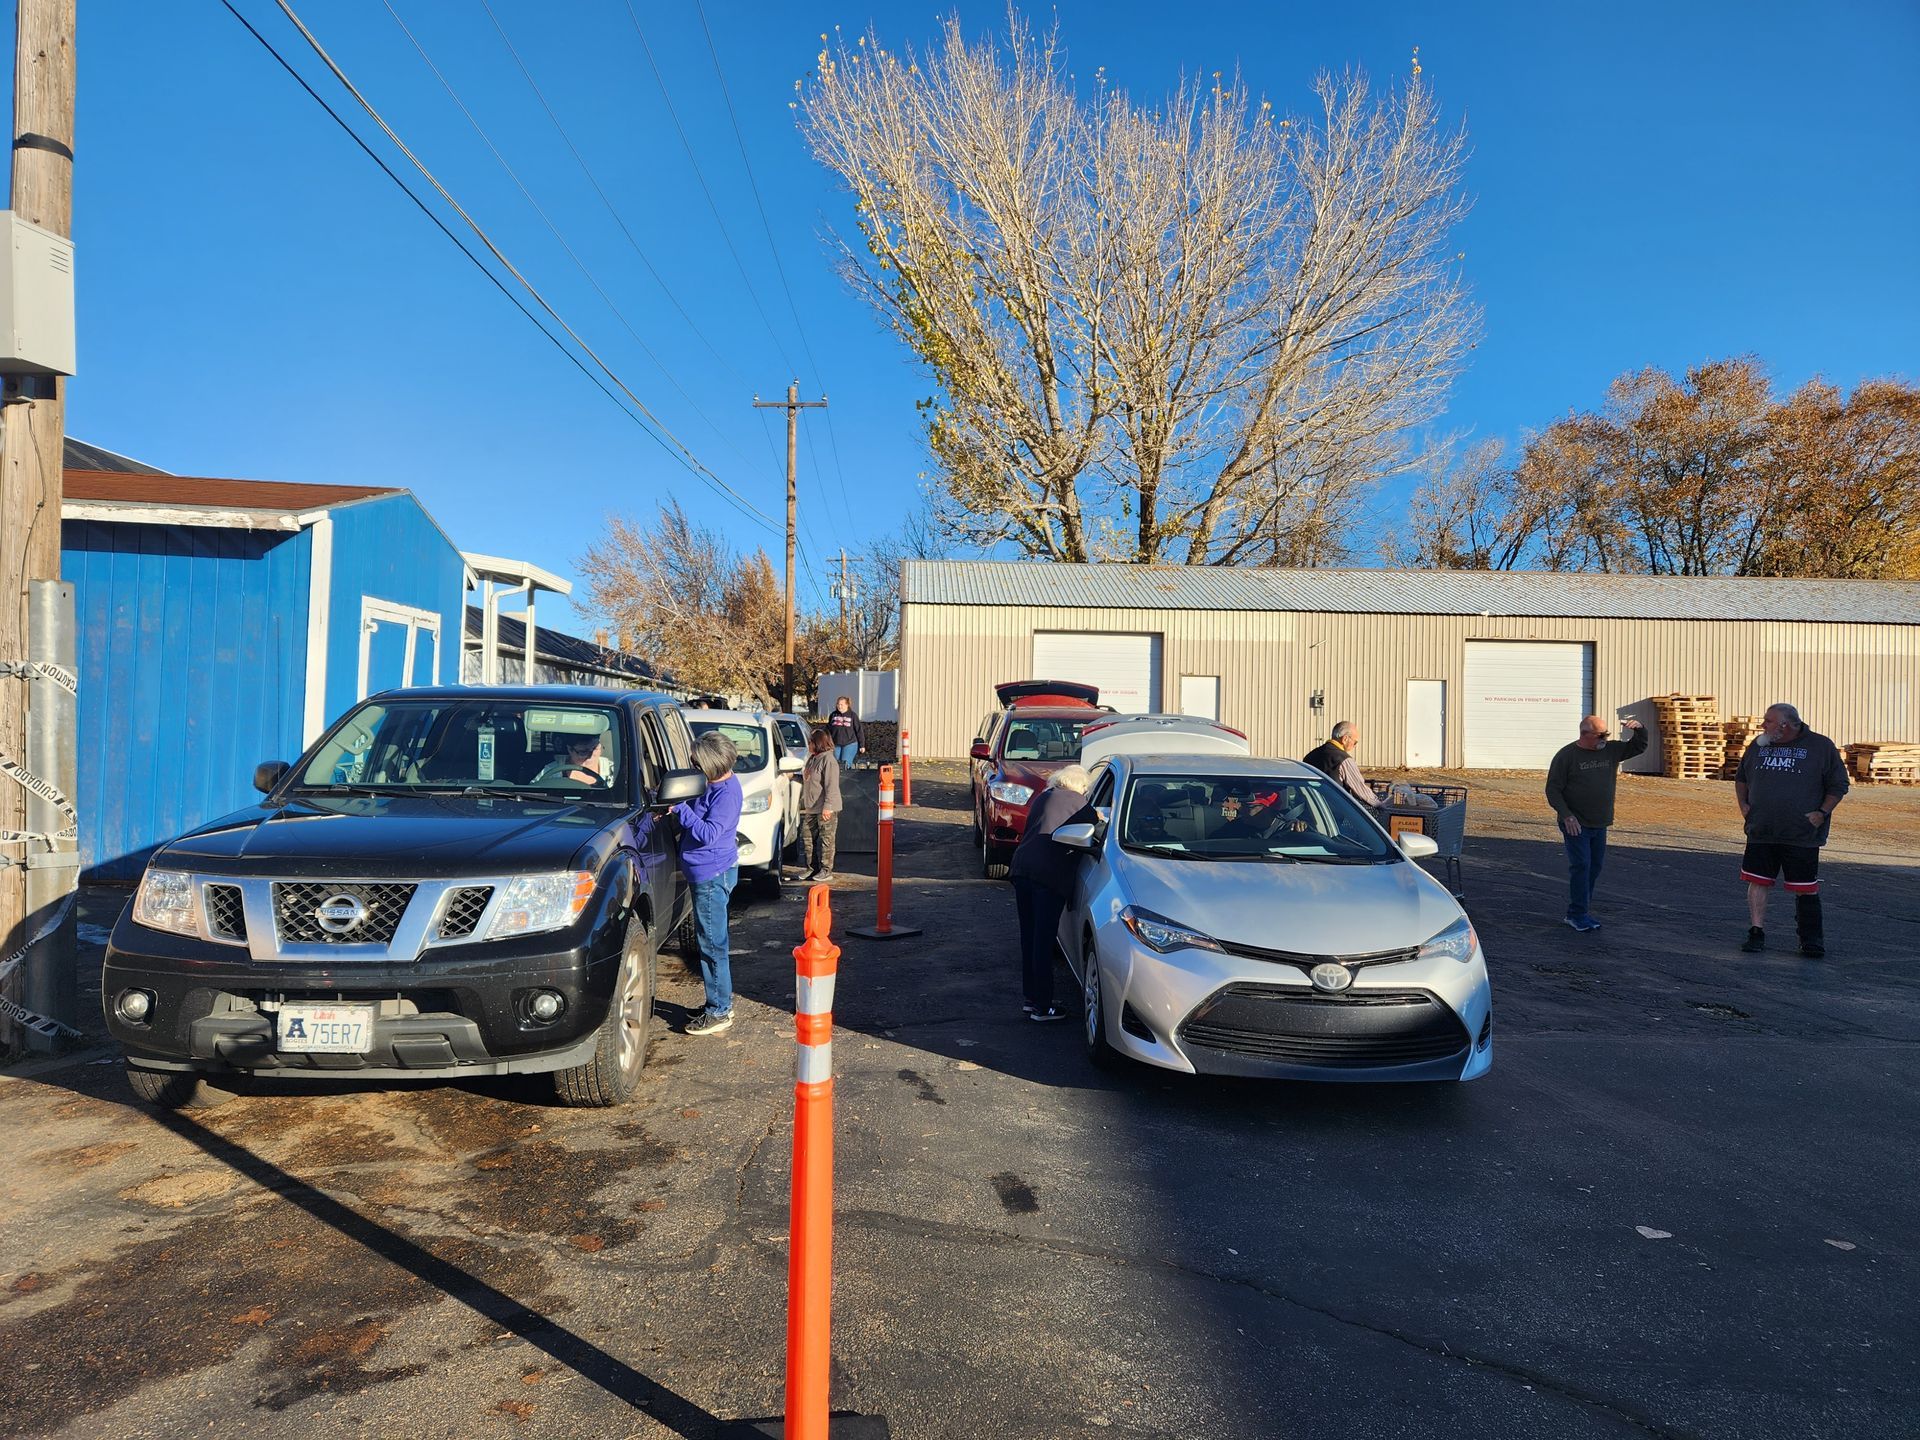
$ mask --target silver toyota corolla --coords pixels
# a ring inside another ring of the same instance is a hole
[[[1449,892],[1413,861],[1434,848],[1424,835],[1392,840],[1365,809],[1319,772],[1296,762],[1207,755],[1116,755],[1095,768],[1089,795],[1101,822],[1061,827],[1054,838],[1084,852],[1059,939],[1083,989],[1085,1044],[1097,1064],[1121,1055],[1179,1071],[1322,1080],[1468,1080],[1486,1073],[1492,1058],[1491,997],[1486,965],[1472,924]]]

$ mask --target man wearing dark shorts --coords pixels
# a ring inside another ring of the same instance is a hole
[[[1808,729],[1793,705],[1778,702],[1765,712],[1762,735],[1742,754],[1735,782],[1736,798],[1745,821],[1747,844],[1742,863],[1742,878],[1748,886],[1749,932],[1741,950],[1754,954],[1765,949],[1764,923],[1769,891],[1779,879],[1795,900],[1795,916],[1801,954],[1810,958],[1824,957],[1824,929],[1818,877],[1819,852],[1829,835],[1831,815],[1850,787],[1844,761],[1833,741]]]

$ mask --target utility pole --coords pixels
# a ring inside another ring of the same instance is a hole
[[[843,642],[848,638],[848,612],[851,595],[848,577],[848,559],[844,546],[840,551],[840,574],[835,593],[839,603],[839,621],[841,637]]]
[[[16,765],[29,759],[29,660],[51,662],[51,655],[30,656],[30,586],[59,578],[64,437],[64,381],[55,374],[6,374],[0,386],[0,752]],[[10,204],[15,215],[64,239],[71,236],[76,66],[75,62],[76,0],[17,0],[13,135]],[[50,852],[67,847],[31,838],[0,847],[0,966],[31,940],[27,924],[45,922],[29,913],[29,890],[44,901],[43,885],[29,886],[29,864],[56,858]],[[0,779],[0,831],[31,834],[61,827],[45,823],[45,797],[30,805],[28,789],[10,775]],[[30,1003],[47,988],[29,956],[25,994]],[[62,875],[69,890],[72,874]]]
[[[785,401],[762,402],[755,394],[753,402],[755,408],[784,408],[787,413],[787,461],[785,583],[785,648],[783,678],[783,703],[790,711],[793,703],[793,675],[795,660],[795,579],[797,500],[797,427],[798,411],[805,408],[826,408],[828,401],[824,395],[817,401],[805,402],[800,400],[798,382],[791,381]]]

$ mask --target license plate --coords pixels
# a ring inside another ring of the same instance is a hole
[[[277,1047],[284,1052],[364,1054],[371,1052],[375,1009],[372,1005],[354,1005],[282,1004],[277,1017]]]

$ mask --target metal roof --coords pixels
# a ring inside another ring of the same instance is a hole
[[[374,497],[405,493],[395,487],[291,483],[68,468],[64,473],[63,500],[151,508],[202,509],[270,514],[298,514]]]
[[[672,683],[671,678],[640,657],[601,645],[543,625],[536,628],[538,658],[560,666],[626,678],[638,683]],[[523,658],[525,650],[525,627],[523,618],[501,612],[497,617],[500,650]],[[465,606],[465,634],[468,640],[478,642],[483,638],[484,615],[480,606]]]
[[[160,468],[117,452],[82,441],[69,435],[64,438],[64,468],[71,470],[84,470],[144,474],[167,474]]]
[[[1655,576],[1575,573],[1306,569],[977,561],[908,561],[904,567],[903,598],[906,603],[988,606],[1041,606],[1110,609],[1179,609],[1476,616],[1834,622],[1920,625],[1920,582]]]

